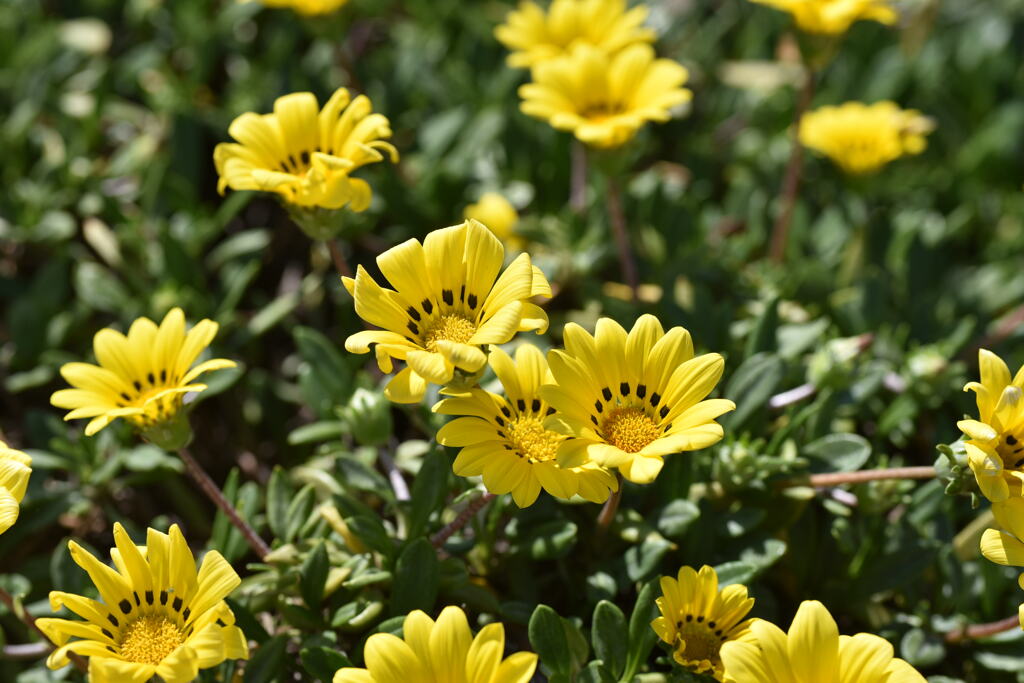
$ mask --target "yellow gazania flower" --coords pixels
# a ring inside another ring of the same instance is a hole
[[[25,495],[31,473],[31,459],[27,454],[9,447],[4,442],[0,440],[0,534],[4,533],[17,521],[20,510],[20,504]]]
[[[969,464],[975,475],[981,492],[991,501],[1002,501],[1011,496],[1021,496],[1024,479],[1024,388],[1024,366],[1012,379],[1005,363],[992,352],[983,349],[979,351],[980,382],[969,382],[963,389],[975,391],[980,420],[961,420],[957,426],[969,437],[965,444]]]
[[[873,20],[889,26],[897,22],[899,15],[890,5],[888,0],[752,0],[753,2],[773,7],[791,14],[798,27],[807,33],[833,35],[845,33],[854,22],[861,20]]]
[[[120,524],[114,524],[115,547],[110,553],[115,568],[110,568],[73,541],[68,544],[73,560],[87,573],[99,592],[100,600],[53,590],[49,596],[53,611],[65,607],[86,621],[57,618],[38,618],[37,625],[58,647],[46,662],[52,670],[69,664],[69,652],[88,657],[91,683],[143,683],[158,675],[166,683],[188,683],[196,678],[200,669],[212,668],[229,659],[247,659],[247,641],[235,622],[233,613],[224,600],[241,582],[229,563],[216,551],[207,552],[197,574],[194,557],[176,524],[165,534],[149,528],[146,546],[136,546]]]
[[[207,385],[193,382],[203,373],[236,366],[232,360],[211,359],[192,367],[198,356],[211,342],[218,330],[218,324],[208,319],[201,320],[186,335],[184,314],[180,308],[174,308],[166,314],[159,327],[146,316],[135,320],[126,336],[110,328],[99,331],[94,338],[94,352],[99,365],[75,362],[62,365],[61,374],[74,388],[59,390],[50,397],[54,406],[71,410],[64,419],[92,418],[85,430],[86,435],[92,435],[122,416],[139,429],[148,430],[172,420],[182,408],[183,394],[204,391]]]
[[[496,192],[485,192],[477,202],[466,207],[463,214],[465,219],[478,221],[491,230],[505,245],[514,250],[522,250],[523,240],[514,233],[514,229],[519,220],[519,216],[514,206],[502,195]]]
[[[564,328],[565,350],[551,350],[547,356],[556,384],[542,387],[541,396],[560,413],[549,418],[549,427],[573,437],[562,443],[558,456],[561,467],[576,467],[590,461],[606,467],[617,467],[626,479],[638,483],[651,483],[660,472],[665,455],[707,447],[721,440],[724,430],[713,420],[736,407],[732,401],[723,399],[702,400],[711,392],[722,375],[724,360],[716,353],[694,357],[690,334],[680,326],[665,332],[656,316],[642,315],[628,334],[618,323],[605,317],[598,320],[595,337],[573,322]]]
[[[849,102],[839,106],[824,106],[801,117],[798,134],[801,144],[827,156],[845,172],[852,175],[862,175],[876,172],[890,162],[907,155],[919,154],[927,147],[926,136],[933,128],[931,120],[914,110],[902,110],[895,103],[884,101],[869,105],[858,102]]]
[[[554,381],[544,356],[536,347],[524,343],[516,351],[515,362],[498,347],[490,352],[489,363],[506,391],[503,397],[475,387],[467,394],[443,399],[433,409],[442,414],[463,416],[446,424],[437,434],[437,441],[445,446],[463,447],[452,468],[456,474],[463,477],[482,476],[484,484],[491,493],[500,494],[510,493],[519,508],[534,504],[541,488],[557,498],[569,499],[578,494],[589,502],[603,503],[619,483],[607,470],[590,463],[574,468],[561,468],[556,461],[558,447],[566,437],[543,427],[545,418],[553,412],[539,394],[540,385]]]
[[[588,45],[577,45],[570,55],[539,64],[533,69],[533,82],[521,86],[519,93],[523,100],[520,107],[523,113],[546,121],[556,129],[573,132],[578,139],[596,148],[617,147],[630,140],[649,121],[664,122],[670,119],[670,109],[691,100],[692,92],[681,87],[688,79],[688,71],[681,65],[669,59],[656,59],[652,48],[644,43],[630,46],[613,56]]]
[[[803,601],[787,634],[773,624],[756,618],[750,627],[750,638],[726,643],[721,650],[725,683],[885,683],[925,683],[924,677],[903,660],[895,657],[892,645],[878,636],[862,633],[851,636],[840,636],[835,621],[824,606],[819,601]]]
[[[672,646],[674,659],[683,667],[697,673],[706,673],[721,681],[724,672],[719,652],[724,643],[741,639],[748,635],[751,619],[745,619],[754,603],[745,586],[735,584],[719,589],[717,574],[713,568],[705,565],[698,572],[686,565],[679,570],[678,579],[660,577],[662,596],[656,600],[661,615],[650,624],[662,641]]]
[[[986,529],[980,543],[981,552],[990,561],[1006,566],[1024,567],[1024,515],[1024,498],[1016,497],[1001,502],[993,503],[992,509],[997,525],[1002,529]],[[1024,603],[1019,608],[1019,618],[1022,628],[1024,628]],[[1019,586],[1024,590],[1024,572],[1018,578]]]
[[[362,166],[384,160],[386,153],[394,163],[398,160],[397,150],[385,140],[391,136],[390,123],[384,115],[373,113],[371,101],[363,94],[350,101],[349,91],[339,87],[320,111],[315,95],[308,92],[293,93],[276,99],[273,114],[246,113],[233,120],[228,132],[239,143],[221,143],[215,148],[214,159],[219,176],[218,191],[222,193],[229,187],[235,190],[258,190],[277,193],[287,204],[334,209],[345,207],[358,212],[368,209],[372,195],[370,186],[363,180],[351,177],[350,173]]]
[[[364,647],[365,668],[341,668],[334,676],[333,683],[481,683],[528,683],[536,670],[537,654],[520,651],[502,659],[505,651],[505,635],[502,623],[489,623],[474,638],[462,609],[449,605],[441,613],[436,622],[420,610],[409,613],[405,618],[403,628],[404,639],[388,633],[377,633],[368,638]]]
[[[347,4],[349,0],[261,0],[262,5],[273,8],[286,8],[291,9],[302,15],[311,16],[316,16],[329,14],[334,12]]]
[[[471,221],[429,233],[422,244],[413,238],[379,255],[376,261],[382,273],[395,290],[383,288],[359,265],[355,278],[342,278],[347,290],[354,296],[356,313],[369,323],[385,329],[357,332],[345,341],[347,351],[366,354],[373,347],[379,367],[386,374],[393,371],[392,359],[404,360],[407,366],[388,383],[384,393],[396,403],[416,403],[423,398],[428,383],[443,385],[452,381],[458,369],[462,378],[482,370],[486,362],[486,345],[507,343],[518,331],[546,331],[548,318],[542,309],[528,301],[533,296],[550,296],[550,286],[540,270],[531,264],[529,254],[521,254],[499,275],[505,253],[500,241],[480,223]]]
[[[533,2],[523,0],[517,9],[509,13],[505,24],[494,29],[496,38],[513,52],[506,60],[511,67],[530,67],[567,53],[577,44],[589,44],[611,54],[635,43],[649,43],[655,41],[654,31],[641,27],[648,15],[648,8],[642,4],[628,10],[626,0],[553,0],[547,13]]]

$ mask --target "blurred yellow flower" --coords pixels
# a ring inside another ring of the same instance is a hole
[[[487,345],[507,343],[519,331],[546,331],[548,322],[544,311],[528,300],[535,296],[551,296],[550,287],[542,272],[532,264],[528,254],[521,254],[503,272],[504,248],[491,231],[472,219],[462,224],[430,232],[422,244],[413,238],[381,254],[376,260],[382,274],[395,289],[381,288],[360,264],[355,278],[343,278],[343,283],[355,300],[355,310],[360,317],[384,330],[367,330],[349,336],[344,346],[350,353],[367,353],[373,350],[380,370],[386,374],[393,371],[392,359],[404,360],[407,366],[388,383],[384,394],[396,403],[414,403],[423,399],[428,383],[446,385],[458,376],[461,383],[475,384],[474,374],[485,368]]]
[[[688,71],[681,65],[669,59],[656,59],[654,51],[648,44],[631,45],[613,56],[591,46],[577,45],[568,56],[557,58],[537,65],[533,71],[533,82],[521,86],[519,93],[523,100],[520,108],[527,115],[547,121],[555,129],[573,132],[577,138],[593,147],[606,148],[619,146],[630,140],[649,121],[663,122],[670,119],[670,109],[691,100],[692,92],[682,87],[688,77]]]
[[[275,8],[284,8],[291,9],[301,14],[308,16],[315,16],[329,14],[334,12],[347,4],[350,0],[260,0],[264,6]]]
[[[334,676],[333,683],[529,683],[537,666],[537,655],[529,652],[516,652],[503,659],[506,646],[504,628],[501,623],[489,623],[474,637],[464,612],[459,607],[447,606],[435,621],[418,609],[406,615],[403,626],[403,639],[388,633],[376,633],[367,639],[363,652],[366,668],[341,668]]]
[[[655,38],[654,31],[641,27],[648,15],[648,7],[642,4],[628,10],[626,0],[553,0],[546,14],[535,2],[524,0],[517,9],[509,13],[505,23],[495,29],[496,38],[512,51],[507,60],[511,67],[533,67],[540,63],[566,54],[577,44],[591,45],[610,53],[614,53],[633,43],[651,43]]]
[[[799,28],[808,33],[834,35],[845,33],[854,22],[861,20],[873,20],[890,26],[898,21],[899,15],[891,6],[889,0],[750,0],[756,3],[766,5],[790,13]]]
[[[92,418],[85,430],[86,435],[93,435],[119,417],[125,418],[139,429],[150,430],[173,420],[181,408],[184,393],[205,391],[207,385],[193,382],[203,373],[236,366],[232,360],[211,359],[192,367],[196,359],[215,337],[219,326],[211,320],[202,320],[186,333],[184,314],[180,308],[174,308],[166,314],[159,327],[150,319],[143,317],[133,321],[127,336],[107,327],[94,336],[94,352],[99,365],[75,362],[62,365],[61,374],[73,388],[60,390],[51,395],[51,403],[57,407],[71,410],[64,419]]]
[[[617,486],[617,479],[606,470],[591,463],[576,468],[563,468],[555,461],[559,445],[567,437],[544,428],[544,419],[554,412],[539,395],[540,386],[553,381],[544,355],[535,346],[524,344],[517,347],[515,361],[499,348],[491,349],[488,362],[504,388],[504,397],[475,387],[466,393],[445,398],[434,406],[434,411],[442,414],[462,416],[446,424],[437,434],[437,441],[444,445],[462,448],[453,466],[455,474],[466,477],[482,476],[485,487],[493,494],[510,493],[519,508],[535,503],[541,489],[558,498],[569,499],[577,495],[591,502],[602,503]]]
[[[0,535],[6,531],[17,521],[20,510],[20,504],[25,495],[31,473],[31,459],[27,454],[9,447],[4,442],[0,440]]]
[[[573,322],[564,327],[565,350],[550,350],[548,358],[555,384],[542,387],[539,395],[559,412],[547,420],[547,427],[572,437],[561,444],[557,460],[562,467],[578,467],[590,461],[609,468],[618,468],[625,478],[636,483],[650,483],[659,475],[665,455],[704,448],[718,442],[724,434],[721,426],[713,420],[736,407],[732,401],[723,399],[702,400],[712,391],[723,373],[724,360],[716,353],[694,357],[690,334],[680,326],[665,332],[656,316],[642,315],[628,334],[617,322],[607,318],[599,319],[594,337]]]
[[[849,102],[839,106],[825,106],[804,115],[799,124],[799,139],[803,145],[827,156],[847,173],[854,175],[870,174],[877,171],[890,162],[903,156],[918,154],[926,148],[926,135],[934,128],[933,121],[914,110],[902,110],[895,103],[884,101],[869,105],[858,102]]]
[[[64,607],[83,619],[41,618],[35,623],[58,647],[46,661],[51,670],[68,665],[70,652],[89,658],[89,676],[92,683],[144,683],[156,676],[167,683],[188,683],[196,679],[200,670],[214,667],[228,659],[248,659],[247,641],[224,599],[240,584],[240,577],[218,551],[207,552],[197,573],[194,557],[177,525],[173,525],[167,534],[148,528],[146,546],[136,546],[120,524],[114,524],[115,549],[109,551],[115,567],[110,568],[72,540],[69,544],[72,560],[88,573],[100,596],[100,600],[58,591],[50,592],[51,609],[56,612]]]
[[[273,114],[246,113],[233,120],[228,133],[239,143],[219,143],[215,149],[214,160],[219,176],[218,191],[222,193],[229,187],[235,190],[258,190],[276,193],[287,203],[299,206],[332,209],[346,207],[358,213],[368,208],[372,195],[369,183],[349,175],[357,168],[389,158],[394,163],[399,159],[396,149],[386,141],[392,134],[388,118],[372,112],[371,101],[363,94],[350,101],[349,91],[340,87],[320,110],[315,96],[310,92],[293,93],[276,99]]]
[[[496,192],[485,192],[476,203],[467,206],[464,211],[464,218],[478,221],[488,228],[505,244],[513,250],[522,250],[523,240],[514,233],[514,229],[519,220],[519,216],[514,206],[502,195]]]
[[[720,650],[724,643],[747,637],[751,620],[746,618],[754,603],[745,586],[734,584],[720,589],[717,574],[713,568],[705,565],[698,572],[686,565],[679,570],[677,579],[660,577],[662,595],[656,602],[661,615],[650,624],[662,641],[672,646],[674,659],[683,667],[697,673],[709,674],[721,682],[723,673]]]
[[[819,601],[804,601],[800,606],[787,634],[770,622],[757,619],[750,625],[750,636],[741,640],[728,642],[721,647],[725,683],[840,683],[925,683],[924,677],[903,660],[894,657],[894,649],[889,642],[875,635],[860,633],[853,636],[840,636],[836,623],[826,608]]]
[[[992,504],[992,511],[1000,529],[986,529],[980,543],[981,552],[990,561],[1006,566],[1024,567],[1024,498],[1016,497]],[[1018,615],[1022,628],[1024,628],[1024,604],[1019,606]],[[1018,577],[1019,586],[1024,590],[1024,573]]]
[[[1024,367],[1020,368],[1012,379],[1006,363],[992,352],[982,349],[979,354],[980,382],[969,382],[963,389],[975,391],[979,420],[960,420],[957,427],[969,438],[964,442],[969,464],[974,473],[981,491],[988,499],[996,502],[1021,496],[1024,479],[1024,394]]]

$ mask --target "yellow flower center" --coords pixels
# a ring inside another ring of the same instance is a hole
[[[531,463],[546,462],[554,460],[556,456],[559,444],[563,440],[561,436],[544,428],[540,418],[532,415],[526,415],[518,418],[508,423],[507,428],[508,440],[518,451],[522,456],[527,458]]]
[[[185,642],[178,625],[162,615],[147,615],[134,620],[126,626],[120,646],[120,654],[130,662],[157,665]]]
[[[436,351],[436,342],[441,341],[448,341],[456,343],[468,343],[477,330],[474,323],[466,317],[455,314],[442,315],[431,323],[424,332],[423,337],[424,348],[430,351]]]
[[[585,107],[579,112],[581,117],[597,123],[602,122],[612,117],[622,114],[625,108],[621,103],[603,102],[598,102]]]
[[[723,635],[718,635],[712,629],[714,621],[707,624],[693,620],[679,625],[676,645],[677,651],[677,658],[699,673],[713,669],[717,669],[720,665],[720,646],[728,637]],[[723,632],[718,630],[718,634]]]
[[[633,407],[627,407],[614,409],[604,421],[600,432],[610,444],[627,453],[636,453],[655,440],[661,435],[661,431],[656,422],[641,409]]]

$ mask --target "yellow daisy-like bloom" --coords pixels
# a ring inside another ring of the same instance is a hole
[[[571,132],[584,143],[599,148],[617,147],[632,139],[648,121],[664,122],[670,119],[670,109],[691,100],[692,92],[682,87],[688,77],[688,71],[681,65],[669,59],[656,59],[654,51],[649,45],[637,43],[612,56],[593,46],[577,45],[570,55],[538,64],[533,71],[533,82],[521,86],[519,93],[523,100],[520,107],[523,113],[546,121],[556,129]]]
[[[662,641],[672,646],[674,659],[683,667],[697,673],[706,673],[721,681],[724,673],[719,651],[724,643],[741,639],[748,635],[751,619],[745,619],[754,603],[745,586],[736,584],[720,589],[717,574],[711,566],[702,566],[699,572],[688,566],[679,569],[677,580],[667,576],[660,579],[662,594],[656,601],[661,615],[650,624]]]
[[[184,313],[178,307],[168,312],[159,326],[145,316],[135,320],[126,336],[110,328],[102,329],[94,338],[94,352],[99,365],[75,362],[62,365],[61,374],[74,388],[56,391],[50,398],[54,406],[71,410],[64,419],[92,418],[85,430],[86,435],[93,435],[119,417],[127,419],[139,429],[148,430],[173,420],[182,408],[184,394],[204,391],[207,385],[194,382],[202,373],[236,366],[232,360],[211,359],[192,367],[196,359],[216,336],[218,324],[205,318],[186,333]]]
[[[394,376],[385,389],[386,397],[397,403],[416,403],[423,398],[428,383],[446,385],[459,375],[460,384],[475,384],[473,376],[485,367],[487,345],[506,343],[519,331],[545,332],[548,322],[543,310],[528,301],[533,296],[551,296],[550,287],[542,272],[531,264],[528,254],[521,254],[501,273],[505,249],[492,232],[475,220],[429,233],[422,244],[413,238],[381,254],[376,260],[382,274],[395,289],[382,288],[360,265],[355,278],[342,278],[347,290],[354,296],[356,313],[369,323],[385,329],[359,332],[346,339],[345,348],[352,353],[367,353],[373,348],[381,372],[393,372],[392,358],[406,361],[407,367]]]
[[[722,357],[715,353],[694,357],[691,337],[683,327],[673,327],[666,333],[656,316],[642,315],[628,334],[618,323],[605,317],[598,320],[595,337],[573,322],[564,327],[565,350],[551,350],[547,356],[556,385],[543,386],[539,394],[560,413],[549,418],[547,426],[572,437],[561,444],[558,456],[561,467],[578,467],[590,461],[606,467],[617,467],[626,479],[636,483],[651,483],[660,472],[665,455],[704,448],[718,442],[724,434],[721,426],[713,420],[736,407],[732,401],[723,399],[702,400],[715,388],[725,366]]]
[[[465,219],[478,221],[491,230],[505,245],[514,250],[522,250],[523,240],[514,233],[514,229],[519,220],[519,216],[514,206],[502,195],[496,192],[485,192],[477,202],[466,207],[463,214]]]
[[[975,391],[980,420],[961,420],[957,425],[968,437],[965,444],[969,464],[975,475],[981,492],[992,501],[1002,501],[1011,496],[1021,496],[1024,479],[1024,388],[1024,367],[1011,379],[1008,367],[998,356],[983,348],[979,353],[980,382],[969,382],[963,389]]]
[[[887,0],[751,0],[756,3],[766,5],[790,13],[798,27],[804,32],[816,34],[835,35],[845,33],[854,22],[861,20],[872,20],[888,25],[895,24],[900,17]]]
[[[724,644],[721,650],[725,683],[925,683],[925,678],[905,661],[894,657],[893,645],[878,636],[862,633],[851,636],[840,636],[836,623],[826,608],[819,601],[803,601],[787,634],[770,622],[757,619],[750,625],[750,637]]]
[[[1017,497],[993,504],[992,509],[996,522],[1000,529],[987,529],[983,534],[980,545],[982,554],[991,561],[1006,566],[1024,567],[1024,498]],[[1019,608],[1019,618],[1022,628],[1024,628],[1024,603]],[[1024,590],[1024,573],[1018,577],[1019,586]]]
[[[73,560],[86,571],[99,592],[100,600],[58,591],[49,593],[53,611],[65,607],[86,621],[44,617],[36,621],[41,630],[58,646],[46,662],[52,670],[69,664],[69,652],[88,657],[91,683],[143,683],[156,676],[167,683],[188,683],[196,678],[200,669],[211,668],[229,659],[248,658],[247,642],[224,599],[240,584],[240,578],[226,560],[216,551],[207,552],[197,573],[194,557],[176,524],[165,534],[149,528],[146,546],[136,546],[120,524],[114,524],[115,547],[110,553],[115,568],[107,566],[73,541],[68,544]]]
[[[516,351],[515,361],[501,349],[492,349],[488,362],[505,389],[505,397],[474,387],[468,394],[445,398],[433,408],[441,414],[464,416],[447,423],[437,434],[438,442],[447,446],[463,447],[452,468],[457,475],[466,477],[481,476],[487,489],[496,494],[510,493],[518,507],[527,507],[536,501],[541,488],[557,498],[569,499],[578,494],[590,502],[603,503],[619,483],[606,469],[590,463],[574,468],[559,467],[556,458],[558,449],[565,436],[545,428],[544,421],[553,411],[539,395],[541,385],[554,381],[542,352],[532,345],[520,345]]]
[[[333,683],[484,683],[527,683],[533,675],[537,664],[537,655],[529,652],[517,652],[504,659],[505,641],[504,626],[500,623],[487,624],[474,638],[462,609],[449,605],[441,613],[436,622],[419,609],[406,615],[403,626],[404,639],[391,634],[380,633],[369,636],[364,647],[365,668],[341,668],[334,676]]]
[[[570,52],[575,45],[582,44],[590,45],[612,54],[632,44],[654,42],[655,32],[642,26],[648,15],[648,8],[642,4],[628,10],[626,0],[553,0],[547,13],[532,1],[522,1],[517,10],[510,12],[505,23],[494,30],[496,38],[513,52],[506,60],[511,67],[532,67]]]
[[[385,116],[372,112],[372,102],[363,94],[351,100],[348,89],[338,88],[321,110],[315,96],[308,92],[293,93],[276,99],[273,114],[246,113],[233,120],[228,133],[239,143],[221,143],[215,148],[214,159],[219,177],[218,190],[222,193],[229,187],[235,190],[257,190],[277,193],[287,204],[332,209],[346,207],[359,213],[369,207],[372,195],[370,185],[363,180],[351,177],[351,173],[362,166],[385,160],[385,153],[394,163],[399,159],[396,149],[385,140],[391,136],[390,124]]]
[[[869,105],[858,102],[849,102],[839,106],[825,106],[804,115],[799,123],[799,140],[803,145],[827,156],[845,172],[852,175],[872,174],[899,157],[921,153],[927,146],[926,136],[934,127],[932,121],[915,110],[902,110],[895,103],[884,101]]]
[[[17,521],[20,510],[20,504],[25,495],[31,473],[31,459],[27,454],[9,447],[4,442],[0,440],[0,534],[4,533]]]
[[[317,16],[329,14],[334,12],[347,4],[349,0],[261,0],[262,5],[273,8],[284,8],[291,9],[303,15],[310,16]]]

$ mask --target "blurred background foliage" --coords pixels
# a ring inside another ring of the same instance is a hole
[[[540,652],[551,678],[617,679],[623,666],[583,666],[607,648],[595,627],[587,646],[594,606],[616,603],[628,618],[642,586],[685,565],[715,564],[726,581],[745,581],[758,601],[753,614],[787,624],[801,599],[822,599],[846,631],[876,631],[935,682],[1024,682],[1024,634],[1014,631],[984,642],[945,646],[941,635],[959,624],[1009,617],[1021,600],[1013,572],[981,560],[976,545],[988,511],[943,493],[944,482],[885,482],[819,491],[798,484],[807,473],[935,462],[935,444],[957,440],[956,419],[974,408],[961,385],[976,372],[976,349],[984,344],[1021,364],[1024,236],[1024,1],[952,2],[905,0],[900,28],[858,23],[820,79],[814,105],[890,99],[931,116],[938,125],[923,155],[896,162],[876,177],[850,182],[824,159],[808,157],[784,266],[764,258],[790,142],[799,50],[785,15],[739,0],[651,0],[659,52],[689,68],[694,102],[672,122],[644,130],[624,160],[626,214],[648,288],[640,305],[623,298],[603,204],[605,179],[592,168],[584,212],[568,209],[571,140],[518,112],[516,90],[527,74],[509,69],[491,31],[513,5],[495,0],[355,0],[330,19],[309,20],[253,3],[205,0],[15,0],[0,4],[0,180],[0,434],[33,455],[35,472],[19,523],[0,539],[2,581],[42,615],[48,590],[85,588],[65,549],[68,536],[106,550],[113,520],[134,532],[179,520],[194,543],[223,550],[247,579],[232,603],[249,637],[260,644],[244,681],[326,680],[370,632],[399,628],[394,616],[455,602],[508,625],[514,646],[529,648],[527,622],[538,602],[562,614],[572,658]],[[367,213],[346,216],[349,260],[374,270],[373,257],[396,242],[460,221],[463,207],[487,190],[500,190],[520,208],[529,251],[555,285],[550,345],[570,319],[589,327],[602,314],[628,325],[643,311],[690,330],[699,348],[723,352],[728,368],[719,393],[738,402],[720,446],[670,458],[655,485],[628,488],[610,538],[595,537],[596,505],[558,504],[547,496],[523,512],[501,497],[438,558],[425,538],[455,516],[474,488],[449,472],[453,456],[431,440],[440,420],[425,407],[395,408],[381,398],[379,372],[340,346],[360,326],[323,245],[311,244],[273,200],[244,193],[218,197],[211,150],[243,111],[268,111],[279,94],[310,89],[323,101],[339,85],[367,93],[392,122],[402,163],[365,168],[376,197]],[[257,564],[240,537],[186,481],[177,458],[135,440],[123,424],[88,440],[47,404],[65,361],[90,358],[94,331],[160,315],[173,305],[222,324],[213,349],[241,365],[217,374],[194,414],[195,453],[276,548],[269,563]],[[0,661],[0,678],[24,683],[62,679],[37,662]],[[653,595],[637,606],[630,656],[642,659],[652,643],[642,627]],[[670,658],[660,653],[635,664],[642,671],[668,672]],[[9,642],[29,638],[11,614],[0,615]],[[212,681],[231,674],[231,664],[205,675]],[[528,631],[555,623],[547,612]]]

